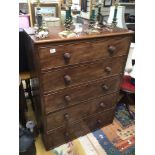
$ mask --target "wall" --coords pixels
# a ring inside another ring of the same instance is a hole
[[[59,0],[40,0],[40,3],[52,3],[59,2]],[[31,3],[37,2],[37,0],[31,0]]]
[[[19,3],[28,3],[28,0],[19,0]]]

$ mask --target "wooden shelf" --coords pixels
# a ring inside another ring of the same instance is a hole
[[[126,25],[134,25],[136,23],[126,23]]]
[[[127,6],[129,6],[133,5],[134,7],[135,3],[128,3],[122,2],[117,4]]]

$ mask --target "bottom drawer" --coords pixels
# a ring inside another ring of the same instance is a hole
[[[45,147],[47,150],[51,149],[68,142],[81,136],[83,136],[88,133],[92,131],[94,131],[98,129],[103,127],[104,126],[109,124],[112,123],[114,116],[114,112],[115,108],[113,107],[112,109],[102,112],[96,114],[91,116],[84,119],[80,122],[76,124],[71,124],[67,126],[59,128],[51,133],[47,134],[43,134],[43,139],[45,146]]]

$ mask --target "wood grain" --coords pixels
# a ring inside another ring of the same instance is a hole
[[[80,122],[67,125],[67,126],[62,127],[47,134],[45,134],[43,135],[43,139],[46,144],[46,149],[48,150],[67,142],[77,138],[86,134],[92,131],[94,131],[102,127],[111,123],[112,123],[114,115],[113,116],[115,107],[110,109],[104,112],[101,112],[81,120]]]
[[[115,106],[116,102],[117,93],[114,93],[114,94],[103,96],[105,97],[101,97],[94,100],[90,100],[86,102],[83,102],[74,106],[72,106],[68,108],[63,109],[60,111],[55,112],[47,116],[47,131],[51,130],[58,127],[62,126],[66,124],[71,124],[77,121],[78,119],[78,121],[83,118],[91,116],[92,114],[107,110]]]
[[[118,91],[119,89],[120,80],[119,76],[116,76],[109,79],[101,79],[97,81],[91,82],[84,85],[82,85],[78,87],[67,88],[63,90],[53,93],[45,95],[44,96],[45,111],[48,112],[52,109],[54,110],[59,109],[62,107],[67,107],[67,106],[76,104],[86,100],[96,98],[103,95]],[[65,98],[66,95],[70,96],[71,100],[70,101],[66,101]],[[102,87],[106,85],[108,88],[108,90],[105,89]]]
[[[89,132],[112,122],[114,114],[115,105],[118,99],[118,93],[128,54],[133,32],[117,28],[112,30],[109,30],[105,28],[98,34],[89,35],[83,32],[78,37],[68,38],[62,38],[58,33],[65,29],[62,27],[54,27],[49,29],[49,37],[47,38],[38,40],[34,35],[29,35],[29,32],[33,29],[25,30],[26,39],[25,43],[27,51],[27,54],[31,70],[31,78],[32,92],[36,110],[37,123],[40,128],[46,149],[53,148],[80,136],[84,135]]]
[[[75,66],[71,66],[59,69],[48,71],[50,72],[46,72],[41,75],[42,79],[41,85],[42,84],[43,86],[43,91],[47,93],[51,91],[56,91],[60,89],[66,88],[72,86],[78,85],[86,82],[101,78],[104,78],[119,74],[123,72],[124,67],[126,60],[126,56],[121,56],[123,57],[116,57],[115,59],[109,58],[111,59],[101,59],[98,61],[93,62]]]
[[[121,37],[114,37],[112,38],[107,38],[96,40],[90,40],[82,42],[79,43],[79,42],[64,44],[58,44],[54,46],[55,45],[50,44],[45,46],[43,45],[38,49],[39,51],[40,63],[42,71],[47,70],[54,68],[82,63],[87,62],[92,62],[92,61],[104,58],[110,58],[116,56],[126,55],[128,51],[128,45],[130,41],[130,38],[128,37],[123,38]],[[70,59],[67,64],[63,55],[67,53],[71,54],[70,55]],[[116,50],[116,51],[112,53],[109,50],[109,46],[111,45],[115,46]],[[50,53],[50,50],[53,49],[57,52],[53,53]]]

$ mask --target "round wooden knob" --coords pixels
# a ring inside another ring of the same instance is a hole
[[[111,44],[108,48],[108,50],[110,54],[114,54],[115,50],[116,52],[116,47],[112,45]]]
[[[70,102],[71,101],[71,97],[68,95],[67,95],[64,97],[66,102]]]
[[[64,59],[66,63],[69,63],[71,57],[70,53],[65,53],[64,55]]]
[[[108,86],[104,84],[105,85],[102,85],[103,90],[107,90],[106,91],[110,88]]]
[[[64,78],[66,84],[70,84],[71,82],[71,77],[69,75],[65,75]]]
[[[105,105],[102,101],[100,104],[101,109],[102,108],[106,107],[105,106]]]
[[[68,121],[69,117],[69,114],[66,113],[64,116],[66,120],[67,119]]]
[[[112,70],[111,67],[106,67],[105,70],[107,73],[111,73]]]

